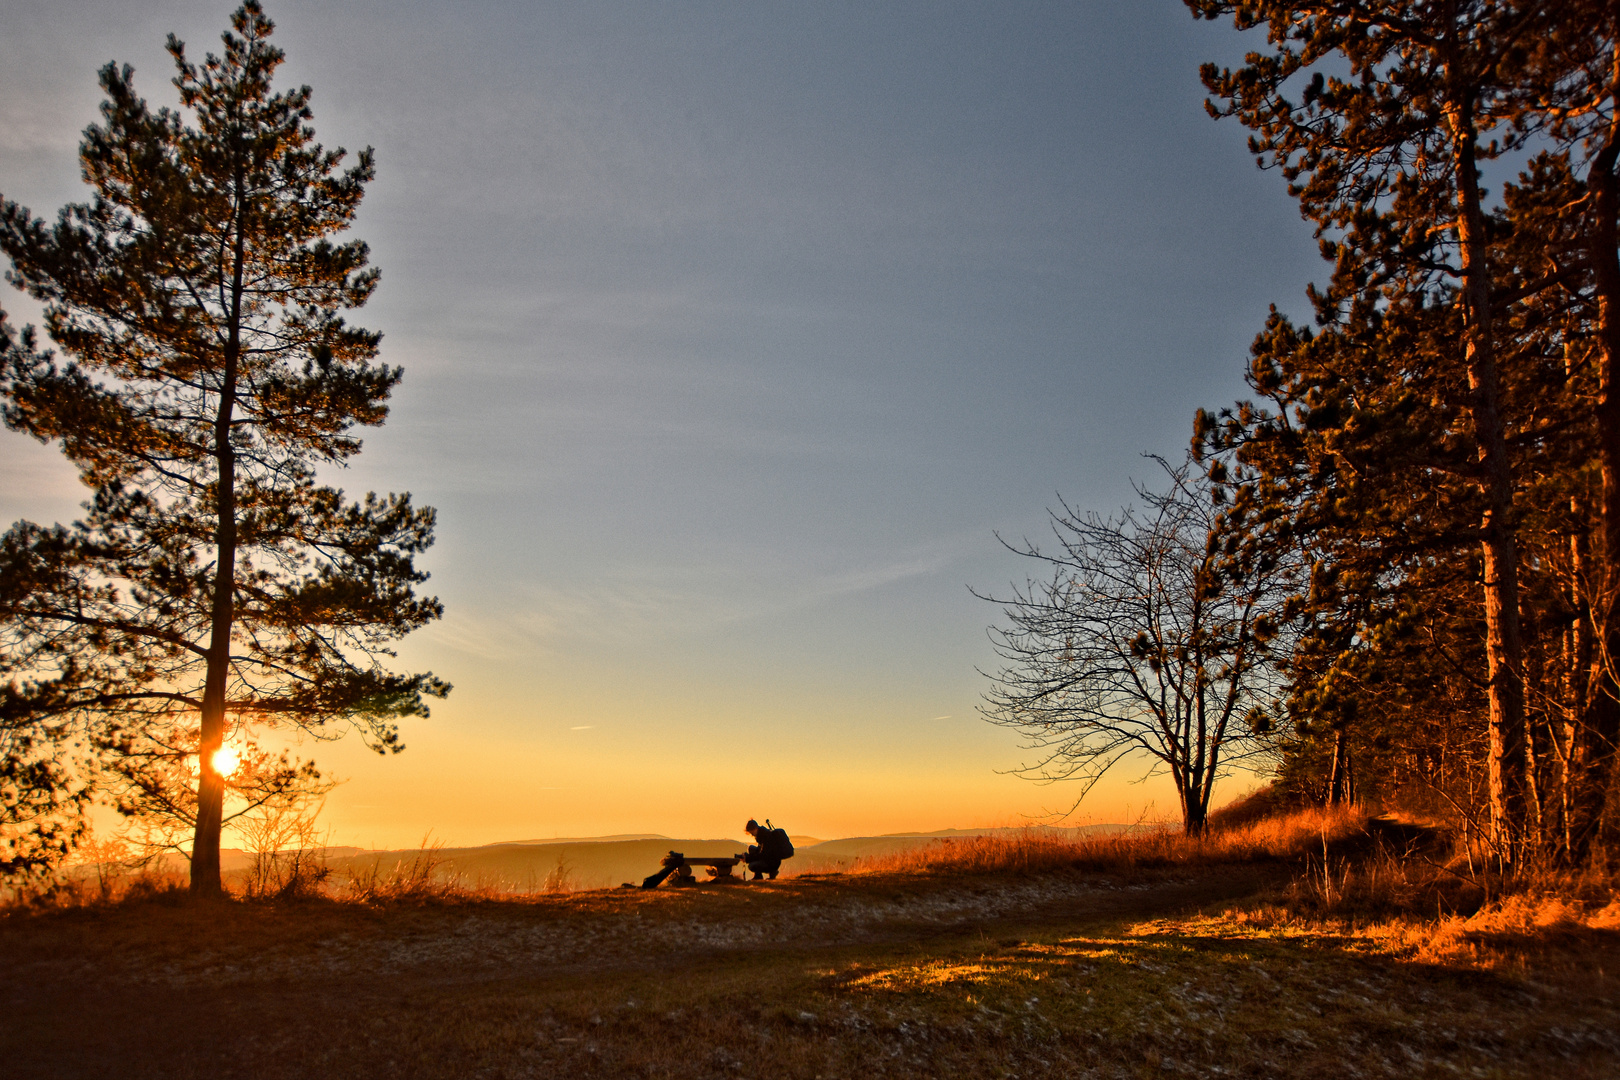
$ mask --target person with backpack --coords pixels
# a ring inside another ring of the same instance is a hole
[[[753,880],[758,880],[763,876],[773,880],[777,877],[782,861],[794,855],[794,849],[786,830],[773,827],[768,818],[763,827],[755,819],[749,819],[744,830],[756,840],[756,844],[749,846],[746,857],[746,867],[754,875]]]

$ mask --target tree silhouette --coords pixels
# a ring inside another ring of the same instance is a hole
[[[352,166],[314,141],[308,88],[272,93],[271,78],[283,59],[258,0],[248,0],[233,15],[222,54],[194,64],[170,35],[181,108],[152,110],[136,93],[130,66],[102,68],[102,122],[86,129],[79,159],[93,198],[64,208],[52,224],[7,200],[0,209],[0,245],[13,261],[11,280],[45,304],[45,328],[68,362],[23,347],[10,350],[1,390],[8,427],[60,445],[94,495],[70,527],[17,523],[5,537],[3,575],[31,566],[27,587],[5,592],[7,716],[22,724],[82,723],[123,776],[126,810],[187,760],[196,768],[191,878],[195,894],[220,890],[219,848],[226,780],[215,758],[229,733],[265,726],[334,735],[346,720],[379,752],[401,749],[396,719],[427,713],[423,695],[443,697],[450,687],[432,675],[389,672],[390,642],[442,614],[440,603],[413,592],[426,577],[412,560],[432,542],[433,510],[413,507],[408,495],[368,495],[356,502],[317,480],[317,468],[340,466],[362,448],[353,428],[382,424],[401,370],[374,363],[381,335],[346,323],[342,313],[365,304],[379,281],[363,241],[334,239],[351,225],[374,164],[369,147]]]
[[[1162,495],[1139,490],[1147,509],[1106,519],[1064,508],[1051,515],[1056,548],[1025,543],[1010,550],[1049,567],[1046,577],[1029,580],[1008,598],[980,597],[1002,605],[1005,623],[991,632],[1002,666],[994,675],[983,712],[990,721],[1021,731],[1040,758],[1020,771],[1038,780],[1080,780],[1082,798],[1104,774],[1128,759],[1148,762],[1147,773],[1168,772],[1176,786],[1187,834],[1202,834],[1215,783],[1229,765],[1267,749],[1259,737],[1268,729],[1280,683],[1272,663],[1285,639],[1286,602],[1302,569],[1282,548],[1246,543],[1244,529],[1212,501],[1209,487],[1189,481],[1188,468],[1166,469],[1171,489]]]

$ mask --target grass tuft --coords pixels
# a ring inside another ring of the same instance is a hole
[[[1076,870],[1127,876],[1139,869],[1299,859],[1325,847],[1331,850],[1352,843],[1366,833],[1371,814],[1358,807],[1336,809],[1309,808],[1209,831],[1205,836],[1192,836],[1167,827],[1136,830],[1124,833],[1071,839],[1035,828],[1009,834],[942,839],[920,848],[858,860],[851,874],[1021,874]]]

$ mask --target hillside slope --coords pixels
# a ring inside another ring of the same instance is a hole
[[[1620,1074],[1620,1011],[1603,977],[1620,959],[1613,933],[1566,931],[1564,943],[1511,972],[1414,958],[1326,927],[1271,927],[1248,916],[1250,900],[1291,873],[1273,862],[1121,879],[1070,872],[992,876],[906,874],[815,877],[671,890],[616,890],[516,900],[366,907],[333,903],[192,905],[159,901],[0,919],[0,1057],[7,1077],[235,1080],[508,1077],[914,1077],[1239,1076],[1315,1079],[1467,1075],[1595,1080]]]

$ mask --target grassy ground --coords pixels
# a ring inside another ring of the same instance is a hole
[[[1024,868],[986,866],[983,850],[952,865],[943,852],[859,874],[651,892],[623,890],[517,900],[470,896],[360,904],[329,900],[197,906],[168,895],[0,918],[0,1074],[17,1077],[867,1077],[878,1076],[1593,1077],[1620,1076],[1620,913],[1611,901],[1514,897],[1439,916],[1369,917],[1356,906],[1352,868],[1331,856],[1361,825],[1346,821],[1320,834],[1328,853],[1313,873],[1302,845],[1205,851],[1073,852],[1066,866],[1046,852],[1003,852]]]

